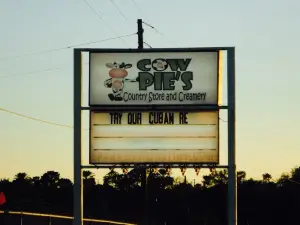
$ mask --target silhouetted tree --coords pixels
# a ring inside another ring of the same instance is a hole
[[[237,171],[237,182],[238,184],[242,184],[246,179],[246,172],[244,171]]]
[[[103,177],[103,185],[95,184],[95,174],[90,171],[83,171],[84,199],[84,211],[85,217],[97,218],[133,222],[140,221],[144,214],[147,206],[148,219],[152,224],[165,225],[177,225],[181,224],[196,225],[213,225],[226,224],[227,200],[227,183],[228,177],[227,170],[218,170],[212,169],[208,175],[203,176],[203,181],[199,184],[193,185],[188,181],[183,183],[181,179],[172,177],[167,169],[151,169],[147,179],[147,193],[141,187],[143,171],[140,167],[129,170],[123,167],[123,172],[119,173],[112,169]],[[288,173],[283,173],[279,180],[274,180],[271,174],[267,173],[262,174],[262,180],[247,179],[245,171],[237,171],[238,195],[238,225],[245,225],[282,225],[297,224],[300,199],[300,167],[295,167]],[[7,201],[0,209],[32,211],[46,213],[72,214],[73,183],[68,179],[61,177],[57,171],[48,171],[40,177],[36,176],[31,177],[24,172],[17,173],[12,181],[5,179],[0,180],[0,191],[5,193]],[[2,224],[1,217],[0,213],[0,224]]]
[[[104,176],[103,181],[103,185],[106,186],[110,186],[116,188],[118,188],[118,184],[120,179],[121,179],[122,176],[117,172],[113,169],[110,169],[110,172]]]
[[[300,167],[292,169],[291,174],[291,179],[296,182],[300,183]]]
[[[35,176],[32,178],[32,182],[35,186],[39,186],[41,184],[40,177],[39,176]]]
[[[71,180],[65,178],[61,178],[58,180],[57,187],[60,188],[71,188],[73,184],[72,184]]]
[[[42,175],[41,180],[41,184],[46,187],[51,187],[56,188],[59,180],[60,178],[60,174],[58,172],[52,171],[47,171],[46,173]]]
[[[95,180],[94,176],[95,178],[95,174],[90,171],[83,171],[83,183],[86,189],[90,189],[92,187],[96,184]]]
[[[21,181],[22,182],[30,180],[30,177],[26,174],[28,173],[19,173],[16,175],[14,180],[17,181]]]
[[[263,182],[268,183],[272,180],[272,176],[268,173],[264,173],[262,176],[263,178]]]
[[[203,186],[207,188],[218,185],[222,185],[227,183],[228,175],[227,170],[219,170],[221,171],[212,170],[209,175],[203,176]]]

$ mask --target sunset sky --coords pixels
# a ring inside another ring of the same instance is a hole
[[[144,39],[151,47],[195,47],[236,46],[236,71],[237,117],[236,121],[237,133],[237,170],[245,170],[249,177],[260,178],[263,173],[268,172],[278,178],[282,172],[289,172],[291,168],[300,165],[300,140],[298,136],[300,123],[299,84],[299,52],[300,48],[299,13],[300,2],[295,0],[269,0],[259,1],[217,0],[213,1],[195,0],[180,1],[176,0],[134,0],[86,0],[98,14],[91,10],[84,0],[60,0],[44,1],[36,0],[18,1],[0,0],[0,25],[1,29],[0,44],[0,108],[48,121],[73,126],[73,51],[64,47],[136,33],[137,28],[136,19],[140,18],[157,29],[152,29],[144,24]],[[12,178],[17,172],[25,172],[32,176],[41,175],[48,170],[55,170],[60,172],[62,176],[72,179],[73,175],[73,132],[72,128],[54,126],[20,117],[0,111],[0,177]],[[132,35],[127,37],[80,46],[94,48],[137,48],[137,35]],[[221,164],[227,164],[226,123],[221,121],[222,126],[221,139]],[[85,164],[88,164],[87,132],[85,129]],[[97,180],[106,171],[97,171]],[[195,175],[194,171],[189,171],[190,176]],[[226,121],[226,114],[220,116]]]

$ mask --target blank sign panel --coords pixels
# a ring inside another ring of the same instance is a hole
[[[133,150],[141,150],[154,149],[158,150],[160,149],[164,150],[173,149],[179,149],[177,150],[184,149],[217,149],[217,139],[215,138],[157,138],[141,138],[93,138],[93,147],[95,150],[99,150],[103,149],[112,150],[124,149]]]
[[[153,125],[155,126],[149,125],[132,126],[130,125],[112,125],[106,126],[100,125],[93,127],[92,138],[103,137],[109,137],[107,138],[116,137],[120,137],[124,138],[129,137],[217,137],[218,133],[218,125]]]
[[[114,163],[118,164],[125,163],[218,163],[219,159],[219,155],[217,150],[160,150],[162,151],[156,150],[142,150],[138,151],[134,150],[118,151],[103,151],[97,150],[99,151],[94,151],[90,158],[91,162],[95,162],[105,164],[109,164]]]

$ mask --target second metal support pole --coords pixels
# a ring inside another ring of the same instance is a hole
[[[227,49],[227,79],[228,85],[227,83],[228,103],[228,112],[227,110],[228,116],[228,225],[237,225],[237,191],[236,168],[236,142],[235,138],[236,134],[235,123],[235,107],[236,109],[235,102],[235,48],[234,47]]]
[[[81,88],[82,68],[82,55],[81,50],[75,49],[74,52],[74,84],[73,88],[74,94],[73,93],[74,99],[74,123],[73,138],[74,158],[73,165],[74,169],[74,173],[73,200],[74,198],[73,207],[73,214],[74,218],[73,223],[75,225],[83,225],[83,193],[82,174],[81,167],[82,163],[81,154],[81,101],[82,86]]]

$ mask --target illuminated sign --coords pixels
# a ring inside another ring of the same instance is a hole
[[[90,164],[97,164],[139,163],[183,163],[187,162],[194,163],[219,163],[219,113],[215,111],[210,112],[199,112],[193,113],[189,112],[139,112],[125,113],[117,112],[111,113],[91,112],[90,117],[91,126],[90,141]]]
[[[211,52],[150,52],[128,53],[90,53],[90,83],[89,104],[92,106],[115,105],[119,106],[134,105],[192,105],[196,104],[201,105],[214,105],[218,104],[219,94],[220,71],[219,54],[218,50]]]

